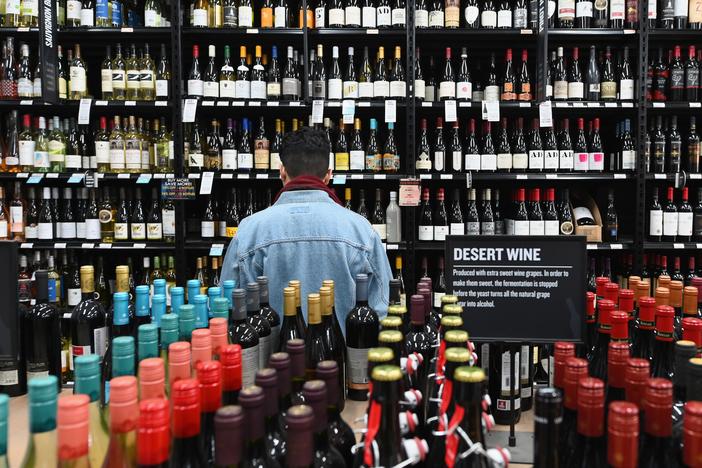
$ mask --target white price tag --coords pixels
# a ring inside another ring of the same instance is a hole
[[[610,249],[613,250],[619,250],[623,249],[623,244],[617,243],[615,244],[610,244]]]
[[[350,99],[346,99],[348,100],[343,100],[342,106],[343,124],[353,124],[354,120],[355,112],[355,101]]]
[[[185,99],[183,111],[183,119],[182,117],[184,123],[191,123],[195,121],[195,116],[197,108],[197,103],[198,103],[197,99]]]
[[[67,245],[66,243],[54,243],[54,248],[57,249],[65,249]]]
[[[146,248],[146,244],[144,243],[134,243],[133,246],[134,249],[144,249]]]
[[[235,174],[229,173],[222,173],[221,175],[220,173],[220,178],[223,179],[233,179],[233,175]]]
[[[22,243],[20,246],[21,249],[29,249],[33,248],[33,243]]]
[[[154,106],[159,107],[165,107],[169,104],[168,103],[167,101],[155,101],[154,104]]]
[[[483,106],[484,110],[483,113],[487,121],[492,122],[499,122],[500,118],[499,102],[495,101],[483,101]]]
[[[526,180],[528,179],[528,175],[526,174],[517,174],[516,176],[516,180]]]
[[[213,102],[215,101],[202,101],[202,104],[200,104],[204,107],[213,107],[215,103]]]
[[[448,100],[444,102],[444,108],[445,114],[444,118],[446,122],[455,122],[457,119],[457,108],[455,100]]]
[[[367,29],[366,32],[367,35],[377,35],[379,34],[379,30],[374,28],[370,29]]]
[[[104,100],[96,100],[95,103],[96,106],[106,106],[108,105],[108,101]]]
[[[46,174],[46,178],[51,179],[58,179],[59,177],[59,173],[53,172],[55,173],[48,173]]]
[[[684,249],[685,247],[686,246],[682,243],[674,243],[673,246],[674,249]]]
[[[614,179],[625,179],[627,178],[626,174],[616,173],[613,175]]]
[[[33,104],[33,100],[29,99],[31,100],[22,100],[20,101],[20,105],[24,106],[28,106]]]
[[[586,247],[587,250],[597,250],[598,248],[597,244],[592,244],[588,243]]]
[[[124,102],[124,106],[136,106],[136,101],[132,100],[128,100]]]
[[[191,173],[189,174],[188,175],[188,179],[198,179],[200,178],[200,174],[198,173]]]
[[[399,250],[399,244],[386,244],[386,250]]]
[[[324,105],[324,100],[314,100],[312,108],[312,123],[319,123],[319,124],[323,123]]]
[[[653,102],[652,105],[655,108],[664,108],[665,106],[665,102]]]
[[[99,246],[100,249],[110,249],[112,248],[112,244],[110,243],[100,243]]]
[[[227,100],[223,101],[217,101],[217,107],[228,107],[229,105],[229,101],[225,101]]]
[[[258,34],[259,32],[260,31],[256,28],[249,28],[247,29],[246,30],[246,34]]]
[[[552,110],[551,101],[546,101],[539,104],[539,115],[540,127],[553,127]]]
[[[268,179],[268,174],[266,173],[257,173],[256,175],[256,179]]]
[[[702,103],[700,102],[690,102],[689,105],[690,108],[698,108],[702,107]]]
[[[657,173],[655,174],[654,175],[654,179],[664,179],[666,178],[666,174],[662,173]]]
[[[453,174],[440,174],[440,179],[445,180],[452,180],[453,178]]]
[[[200,188],[199,195],[210,195],[212,190],[212,186],[214,177],[214,172],[203,172]]]
[[[117,175],[118,180],[119,179],[130,179],[131,175],[132,174],[126,173],[121,173]]]
[[[279,101],[267,101],[266,105],[268,106],[266,107],[278,107],[279,105]]]
[[[392,99],[388,99],[390,100],[385,100],[385,123],[396,123],[396,100]]]
[[[259,101],[249,101],[248,103],[249,107],[259,107],[261,106],[261,102]]]
[[[122,33],[131,33],[133,32],[133,28],[131,27],[122,27],[121,30]]]
[[[94,248],[94,244],[92,243],[82,243],[81,246],[81,248],[86,249],[92,249]]]
[[[91,122],[89,120],[90,118],[90,110],[92,99],[88,98],[84,98],[80,100],[78,118],[78,125],[87,125]]]

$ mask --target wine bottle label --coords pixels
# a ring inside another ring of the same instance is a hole
[[[254,168],[260,170],[268,170],[269,168],[270,161],[269,140],[256,140],[254,144],[255,147],[254,152]]]
[[[622,163],[621,170],[635,170],[637,152],[632,150],[623,150],[621,153],[621,159]]]
[[[572,170],[574,165],[573,156],[573,150],[559,150],[559,170]]]
[[[433,226],[427,226],[419,225],[418,236],[418,240],[423,241],[430,241],[434,240],[434,233]]]
[[[466,235],[480,235],[480,231],[481,223],[477,221],[468,221],[465,226],[466,226]]]
[[[377,27],[386,27],[391,25],[391,10],[390,6],[377,6]]]
[[[674,0],[673,4],[674,12],[674,17],[688,17],[688,1],[686,0],[683,1],[679,0]],[[612,0],[615,1],[624,1],[622,0]]]
[[[378,98],[387,98],[389,95],[389,82],[385,80],[378,80],[373,82],[373,97]]]
[[[441,10],[433,10],[429,12],[428,21],[429,27],[436,28],[440,28],[444,27],[444,12]]]
[[[663,236],[676,236],[678,233],[678,212],[663,212]]]
[[[65,167],[68,169],[81,169],[82,161],[82,155],[66,154],[65,159]]]
[[[61,222],[60,224],[61,234],[61,238],[66,239],[74,239],[77,237],[76,224],[75,222]]]
[[[201,220],[201,237],[206,238],[210,238],[214,237],[215,233],[215,230],[214,221],[207,221],[203,220],[202,222]]]
[[[66,3],[66,20],[78,20],[80,23],[80,14],[82,7],[81,1],[75,0],[68,0]],[[15,2],[8,2],[8,6],[11,3]],[[18,9],[17,14],[21,13]],[[16,3],[19,5],[19,1]]]
[[[147,240],[160,240],[163,238],[162,225],[161,223],[147,223]]]
[[[429,12],[425,9],[420,10],[415,10],[415,26],[418,28],[427,28],[429,25]]]
[[[419,99],[424,100],[426,99],[426,93],[425,80],[414,79],[414,89],[415,97]]]
[[[480,170],[489,171],[495,171],[497,168],[497,158],[496,154],[480,154]]]
[[[435,85],[431,84],[426,84],[425,89],[425,101],[429,102],[433,102],[436,101],[436,89]]]
[[[497,28],[512,28],[512,15],[510,10],[499,10],[497,17]]]
[[[19,97],[33,97],[33,83],[31,79],[25,78],[18,78],[17,83],[17,92]]]
[[[649,213],[649,235],[654,236],[661,236],[663,233],[663,210],[650,210]]]
[[[50,222],[39,222],[37,231],[38,235],[38,239],[53,239],[53,224]]]
[[[433,154],[433,158],[434,162],[433,162],[435,170],[440,172],[445,170],[445,153],[442,151],[434,151]]]
[[[192,16],[192,26],[197,27],[208,27],[208,13],[206,9],[193,9]]]
[[[445,9],[445,27],[450,28],[458,28],[460,24],[460,7],[459,2],[447,1]]]
[[[369,381],[367,369],[368,367],[368,348],[356,348],[347,346],[347,383],[349,389],[359,390],[366,389]]]
[[[456,98],[460,100],[470,100],[472,96],[472,83],[465,81],[458,81],[456,84]]]
[[[129,236],[129,227],[128,223],[119,223],[115,222],[114,227],[114,236],[115,240],[128,240]]]
[[[378,235],[383,242],[387,239],[387,225],[385,224],[372,224],[372,228]]]
[[[451,99],[456,97],[456,83],[453,81],[441,81],[439,87],[439,99],[447,98]]]
[[[86,233],[85,238],[89,240],[100,239],[100,220],[97,218],[92,219],[88,218],[85,222],[86,228]],[[80,295],[80,289],[79,292]]]
[[[287,15],[287,7],[283,6],[278,6],[274,8],[274,28],[284,28],[288,25],[286,23]]]
[[[593,152],[588,154],[588,166],[589,170],[596,171],[600,171],[604,170],[604,153],[600,152]]]
[[[254,155],[251,153],[246,153],[238,152],[237,157],[237,163],[239,169],[253,169]]]
[[[620,100],[634,100],[634,79],[621,79],[619,84],[620,90]]]
[[[144,23],[145,27],[161,27],[161,18],[160,14],[156,11],[152,9],[146,9],[144,12]]]
[[[469,5],[464,8],[463,12],[465,24],[469,27],[477,27],[477,22],[480,12],[478,7],[473,5]]]
[[[111,69],[101,69],[101,87],[103,93],[109,93],[113,92],[113,73]]]
[[[515,8],[513,14],[513,27],[517,29],[524,29],[528,27],[528,14],[526,8]]]
[[[144,240],[146,237],[146,228],[145,223],[132,223],[130,227],[131,231],[131,236],[133,240]]]
[[[123,70],[112,70],[112,90],[124,90],[126,87],[126,72]]]
[[[42,90],[41,77],[37,77],[35,76],[33,83],[33,97],[37,98],[41,97],[42,93],[41,88]]]
[[[392,9],[391,15],[392,25],[395,26],[403,26],[406,24],[405,13],[405,8],[404,7],[400,8],[396,8]]]
[[[486,11],[481,12],[481,26],[484,28],[495,28],[497,24],[497,13],[494,11]]]
[[[574,171],[589,171],[589,154],[585,152],[574,152]]]
[[[514,220],[514,235],[525,235],[523,236],[529,235],[530,231],[530,221],[526,220]]]
[[[76,66],[70,66],[70,88],[71,92],[85,92],[87,88],[86,87],[86,79],[85,68]]]
[[[140,148],[132,149],[127,148],[125,152],[125,161],[127,169],[141,169],[141,152]],[[190,154],[191,158],[194,155]]]
[[[35,148],[35,142],[32,140],[19,140],[19,164],[25,166],[32,166],[33,164]]]
[[[374,88],[374,86],[372,82],[359,82],[359,98],[363,99],[365,98],[369,99],[373,98]]]
[[[215,97],[215,98],[219,97],[219,83],[215,81],[208,81],[203,83],[203,93],[204,97]]]
[[[559,235],[559,221],[557,220],[545,220],[544,223],[544,234],[547,235]]]
[[[432,167],[432,163],[429,154],[425,151],[421,151],[415,164],[417,170],[422,171],[430,171]]]
[[[602,99],[616,99],[617,90],[617,86],[616,82],[601,82],[601,95]]]
[[[164,209],[161,211],[162,219],[162,234],[165,236],[171,236],[175,235],[175,210],[171,209]]]
[[[226,170],[237,170],[237,149],[222,149],[222,168]]]
[[[246,80],[237,80],[235,83],[235,95],[237,99],[251,99],[251,82]]]
[[[188,95],[193,96],[203,96],[204,92],[204,82],[201,80],[188,80]],[[129,83],[129,79],[128,82]]]
[[[699,0],[695,0],[690,2],[689,21],[692,24],[698,24],[702,22],[702,4]]]
[[[485,86],[484,96],[484,100],[488,102],[495,102],[499,101],[500,95],[500,87],[495,85]]]
[[[464,235],[465,233],[465,224],[463,223],[450,223],[450,235]]]
[[[350,162],[350,154],[347,152],[334,152],[334,163],[336,170],[341,171],[348,171]]]
[[[698,214],[699,213],[694,213],[693,218],[693,234],[697,237],[699,238],[702,234],[702,213]],[[26,227],[25,230],[25,234],[26,236],[27,229]]]
[[[544,169],[559,169],[559,154],[558,150],[544,150]]]
[[[10,222],[11,232],[16,233],[24,233],[23,216],[23,210],[21,206],[10,206]]]
[[[692,236],[693,228],[693,212],[678,212],[678,223],[677,232],[679,236],[685,236],[687,237]]]
[[[342,95],[343,83],[341,79],[328,79],[328,99],[333,100],[338,100],[342,99]]]
[[[558,0],[558,20],[564,20],[573,19],[575,15],[575,0]]]
[[[553,97],[553,87],[552,85],[547,83],[546,88],[546,97],[549,98]]]
[[[294,78],[283,78],[282,83],[282,94],[288,96],[297,96],[297,80]],[[223,92],[220,88],[220,94]],[[220,82],[220,86],[221,84],[223,82]]]
[[[460,151],[452,151],[452,170],[456,172],[460,172],[462,169],[462,162],[463,156],[462,151],[458,150]]]
[[[434,226],[434,240],[439,241],[445,241],[446,234],[447,236],[449,232],[449,227],[447,226]]]
[[[406,97],[406,81],[390,81],[390,97],[402,97],[402,98]]]
[[[610,0],[610,20],[623,20],[625,13],[625,0]]]
[[[239,26],[243,28],[249,28],[253,27],[253,11],[251,6],[239,6],[238,13]]]
[[[584,84],[581,82],[568,82],[568,99],[584,99]]]
[[[266,93],[267,85],[265,81],[250,81],[250,98],[252,99],[265,100],[267,96],[266,97]]]
[[[324,6],[319,7],[315,8],[314,12],[315,16],[314,18],[315,22],[314,27],[317,28],[322,28],[326,27],[326,13],[325,15],[326,10],[325,10]]]
[[[512,153],[497,153],[497,170],[508,170],[512,168]]]
[[[49,157],[50,162],[56,162],[63,163],[65,160],[65,145],[59,141],[50,140],[48,145],[48,149]]]
[[[8,224],[7,220],[0,220],[0,239],[7,240],[8,236]]]
[[[544,152],[541,150],[529,150],[529,169],[534,170],[544,170]]]
[[[232,4],[230,5],[225,5],[223,9],[224,26],[229,27],[236,27],[238,24],[238,11],[236,5]]]
[[[480,154],[476,154],[466,153],[464,157],[465,169],[467,171],[475,171],[480,170],[480,165],[481,159]]]
[[[528,167],[529,157],[527,153],[514,153],[512,156],[512,167],[515,169],[527,169]]]
[[[350,170],[355,171],[361,171],[364,169],[365,161],[365,150],[350,150]]]
[[[254,385],[255,381],[255,375],[259,368],[259,364],[260,342],[257,345],[241,349],[242,373],[242,388],[249,386]]]
[[[545,233],[545,225],[543,220],[530,220],[529,223],[529,235],[544,235]]]
[[[365,28],[376,28],[376,8],[372,6],[364,6],[362,9],[362,26]]]
[[[282,164],[280,157],[280,153],[276,152],[271,152],[270,155],[270,169],[273,170],[279,170]]]
[[[576,3],[576,17],[581,18],[581,17],[588,18],[593,18],[593,3],[590,1],[580,1]]]
[[[360,27],[361,23],[361,9],[356,6],[346,6],[346,26]]]
[[[564,100],[568,99],[568,82],[564,80],[555,80],[554,83],[554,91],[553,89],[555,99]]]
[[[359,91],[358,86],[358,81],[343,81],[343,99],[353,99],[358,98]]]
[[[218,93],[220,98],[235,98],[236,90],[236,83],[231,80],[221,80],[218,84],[216,82],[215,85],[218,85],[218,91],[210,90],[210,93],[215,93],[211,95],[217,98],[216,93]],[[166,84],[165,95],[167,97],[167,81],[161,80]],[[157,96],[160,96],[158,89],[158,80],[157,83]],[[207,90],[205,87],[205,94],[207,97]]]
[[[315,98],[324,99],[326,96],[326,82],[323,80],[314,80],[312,84],[313,88],[312,87],[313,97]]]
[[[343,27],[345,24],[344,10],[341,8],[329,8],[329,27]]]

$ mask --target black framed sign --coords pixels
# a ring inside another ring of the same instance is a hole
[[[477,341],[525,341],[535,343],[544,343],[558,341],[581,341],[585,324],[586,240],[584,236],[446,236],[446,267],[447,290],[456,295],[464,309],[464,325],[471,339]]]

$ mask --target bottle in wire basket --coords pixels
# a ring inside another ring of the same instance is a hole
[[[367,372],[368,362],[367,357],[368,349],[377,346],[377,337],[379,329],[379,320],[377,314],[368,304],[368,287],[369,279],[367,274],[356,274],[356,304],[346,318],[347,348],[346,373],[347,377],[348,395],[350,399],[362,401],[368,399],[368,376]]]

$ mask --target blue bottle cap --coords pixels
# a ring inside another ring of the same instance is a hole
[[[91,402],[96,401],[100,398],[100,384],[101,380],[100,357],[94,354],[78,356],[74,358],[74,366],[75,378],[74,393],[79,394],[87,394],[90,398]]]
[[[37,433],[52,431],[56,429],[57,400],[58,388],[58,380],[56,376],[51,375],[32,379],[28,383],[30,432]]]
[[[158,357],[158,327],[154,324],[143,324],[138,327],[138,357],[139,361],[151,357]]]

